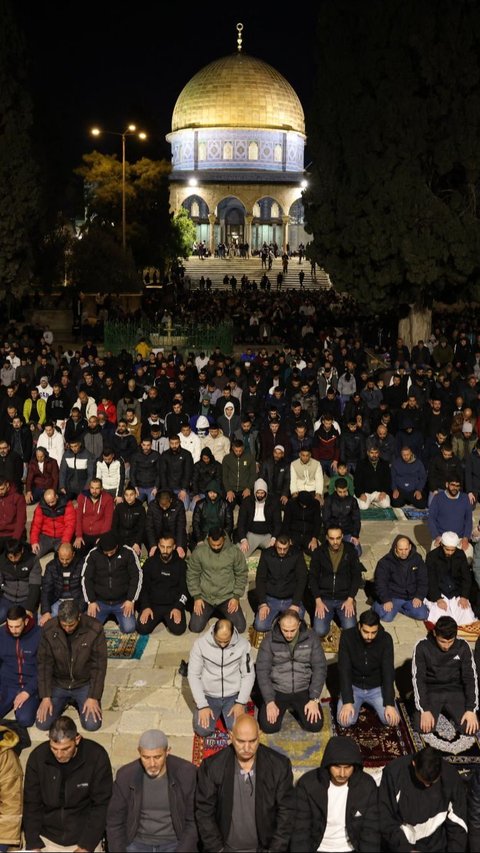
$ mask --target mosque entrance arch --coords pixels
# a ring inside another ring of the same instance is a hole
[[[236,247],[245,242],[245,206],[235,197],[231,196],[224,199],[218,204],[217,211],[217,216],[219,223],[219,234],[220,242],[224,242],[228,248],[232,245]]]

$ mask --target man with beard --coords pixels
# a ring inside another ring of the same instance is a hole
[[[239,546],[246,558],[258,548],[262,549],[272,547],[281,531],[281,518],[280,505],[276,497],[269,496],[267,484],[262,478],[255,480],[254,489],[254,494],[247,497],[241,502],[238,519],[238,534]]]
[[[240,549],[228,540],[224,529],[218,528],[211,530],[205,542],[199,544],[188,560],[187,579],[188,590],[194,601],[193,611],[189,627],[192,632],[199,633],[205,628],[211,616],[217,613],[221,616],[231,621],[239,633],[244,633],[246,626],[246,620],[239,603],[240,598],[244,595],[248,577],[246,560]]]
[[[197,831],[194,818],[194,799],[197,771],[195,766],[190,762],[170,754],[167,736],[160,730],[152,729],[144,732],[139,739],[138,748],[139,757],[118,769],[107,814],[107,837],[110,850],[139,850],[148,851],[159,850],[192,851],[197,849]]]
[[[190,504],[189,493],[193,471],[193,458],[190,452],[182,448],[178,434],[169,434],[169,449],[164,452],[160,457],[160,488],[172,490],[184,504],[186,510]]]
[[[177,554],[175,540],[172,535],[165,534],[158,540],[158,547],[154,554],[146,560],[143,566],[143,576],[142,587],[138,603],[139,616],[137,620],[136,629],[139,634],[150,634],[159,623],[163,622],[168,630],[175,635],[182,635],[186,629],[185,607],[188,597],[186,582],[186,561]]]
[[[220,527],[224,529],[229,537],[232,538],[233,526],[233,510],[231,505],[222,497],[220,485],[215,479],[207,483],[205,496],[196,504],[193,512],[192,525],[192,550],[200,541],[204,541],[208,535],[211,529]]]

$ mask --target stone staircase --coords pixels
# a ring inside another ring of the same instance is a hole
[[[211,278],[213,289],[226,289],[223,280],[226,274],[230,279],[233,274],[237,280],[237,290],[240,290],[240,282],[242,275],[246,274],[251,281],[255,280],[259,284],[263,274],[266,273],[271,283],[271,292],[276,291],[277,274],[282,270],[282,263],[281,258],[274,259],[271,271],[262,269],[260,256],[246,259],[238,257],[224,259],[213,257],[209,257],[202,260],[195,256],[191,256],[188,260],[184,262],[185,274],[189,276],[192,282],[192,289],[197,289],[199,281],[202,276]],[[289,262],[288,271],[284,276],[282,289],[300,289],[298,274],[301,269],[305,272],[304,289],[326,289],[331,288],[332,284],[328,275],[323,269],[317,269],[315,278],[311,277],[310,263],[306,261],[299,265],[298,258],[292,257]]]

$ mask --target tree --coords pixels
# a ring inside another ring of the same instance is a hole
[[[176,257],[185,259],[189,257],[192,245],[196,239],[196,227],[185,207],[181,207],[177,214],[173,217],[173,225],[176,236]]]
[[[41,210],[41,185],[38,167],[34,159],[32,142],[33,110],[27,86],[28,74],[24,41],[16,25],[9,0],[0,0],[0,246],[0,281],[9,288],[21,286],[30,282],[32,275],[35,239],[40,230]]]
[[[163,274],[177,256],[178,239],[169,208],[169,175],[172,167],[166,160],[154,161],[147,158],[143,158],[132,164],[126,162],[126,180],[125,184],[127,219],[127,240],[138,268],[155,265]],[[103,155],[96,151],[83,156],[83,164],[75,172],[83,178],[90,221],[111,232],[112,222],[117,239],[121,241],[122,166],[115,155]]]
[[[73,283],[79,291],[109,293],[138,292],[141,288],[141,283],[130,252],[125,255],[121,246],[111,232],[94,223],[85,232],[81,239],[75,241],[73,245],[70,260],[70,267]]]
[[[360,305],[373,312],[398,311],[418,318],[421,313],[427,323],[433,301],[449,302],[480,299],[480,225],[477,198],[480,170],[478,131],[480,124],[479,82],[480,6],[471,0],[397,0],[322,0],[319,15],[316,84],[308,131],[309,144],[314,161],[309,188],[305,193],[307,230],[314,235],[309,252],[329,273],[335,288],[352,294]],[[414,337],[423,336],[410,329]]]

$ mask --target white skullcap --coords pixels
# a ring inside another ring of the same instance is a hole
[[[458,547],[460,540],[458,536],[455,532],[451,531],[447,531],[442,534],[441,539],[442,544],[448,547]]]
[[[284,452],[285,452],[285,449],[283,445],[280,444],[276,444],[273,449],[279,449]]]

